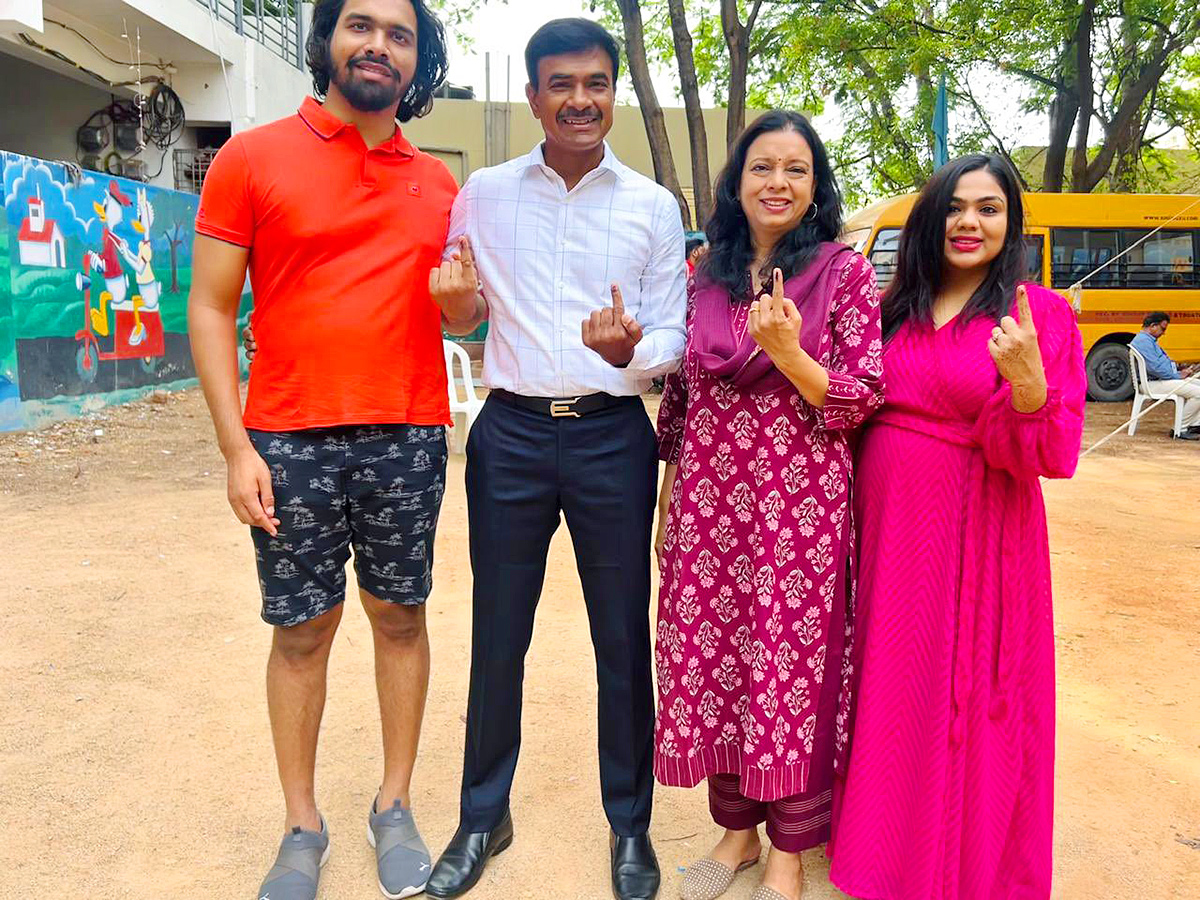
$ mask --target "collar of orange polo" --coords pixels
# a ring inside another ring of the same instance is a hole
[[[323,105],[311,96],[305,99],[298,112],[300,116],[311,129],[324,140],[328,141],[350,128],[350,125],[324,109]],[[392,137],[375,148],[376,151],[387,153],[396,153],[410,158],[416,154],[412,145],[403,135],[398,123]]]

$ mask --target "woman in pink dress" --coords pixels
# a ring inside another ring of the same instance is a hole
[[[1021,194],[1015,176],[1002,158],[979,154],[953,161],[937,172],[918,198],[901,238],[896,275],[883,300],[888,403],[862,433],[854,497],[860,561],[855,625],[853,733],[847,770],[836,791],[831,878],[840,889],[863,900],[1042,900],[1050,896],[1054,734],[1054,658],[1047,528],[1039,478],[1072,476],[1081,442],[1086,385],[1080,336],[1071,307],[1061,296],[1034,284],[1019,284],[1026,272]]]
[[[841,200],[824,148],[806,119],[794,113],[771,112],[756,121],[741,135],[716,185],[716,209],[707,229],[711,244],[689,288],[689,333],[682,369],[667,379],[659,420],[660,456],[668,463],[662,491],[658,548],[662,575],[656,653],[659,694],[655,775],[664,784],[690,787],[707,778],[712,818],[727,831],[712,852],[689,869],[682,891],[686,900],[710,900],[726,890],[738,870],[757,863],[762,850],[757,826],[765,821],[772,849],[756,899],[799,900],[803,882],[799,852],[828,839],[835,751],[845,741],[845,717],[840,713],[851,585],[848,568],[852,539],[848,432],[880,404],[882,343],[874,272],[863,257],[835,240],[841,228]]]

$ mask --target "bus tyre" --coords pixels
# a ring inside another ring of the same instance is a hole
[[[1089,396],[1092,400],[1111,402],[1125,401],[1133,396],[1132,376],[1129,364],[1129,353],[1127,345],[1123,343],[1109,342],[1096,345],[1088,355],[1086,363]]]

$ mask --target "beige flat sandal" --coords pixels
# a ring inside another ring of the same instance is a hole
[[[751,895],[750,900],[790,900],[786,896],[775,890],[761,883]],[[802,897],[805,882],[802,875]]]
[[[750,900],[789,900],[786,896],[771,888],[764,885],[760,884],[751,895]]]
[[[736,875],[758,864],[760,857],[743,862],[734,870],[708,857],[699,860],[687,868],[681,890],[681,900],[715,900],[727,891],[735,879]]]

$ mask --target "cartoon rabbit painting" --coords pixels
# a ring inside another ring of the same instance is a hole
[[[137,290],[133,298],[134,327],[129,339],[130,346],[137,346],[145,340],[147,332],[140,315],[142,311],[158,312],[161,287],[152,270],[153,249],[150,232],[154,219],[154,211],[144,188],[136,191],[137,216],[131,225],[141,238],[135,255],[123,241],[120,250],[125,259],[135,271]]]

